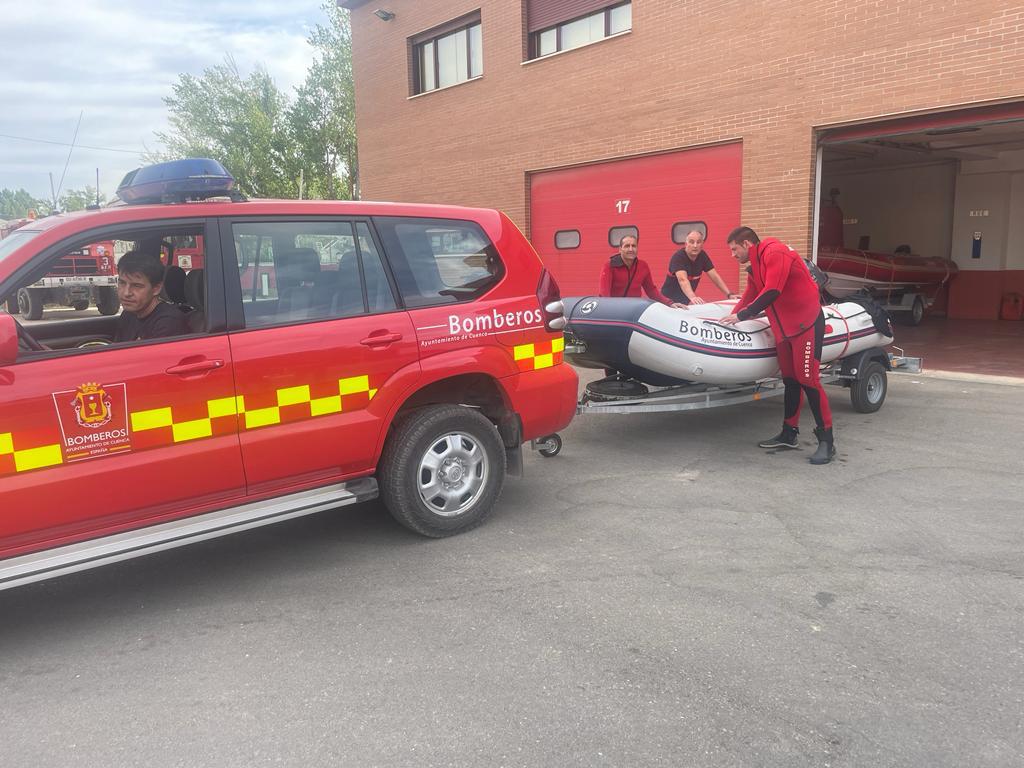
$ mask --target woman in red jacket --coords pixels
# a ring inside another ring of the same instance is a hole
[[[817,426],[818,449],[809,459],[812,464],[828,464],[835,455],[830,407],[820,380],[820,364],[825,324],[821,307],[819,289],[803,260],[796,251],[774,238],[761,240],[750,227],[739,227],[729,234],[727,241],[731,251],[741,265],[748,264],[748,285],[734,312],[720,321],[727,326],[765,312],[775,337],[778,360],[785,388],[785,413],[781,434],[758,444],[764,448],[798,448],[798,424],[802,394],[806,396]]]

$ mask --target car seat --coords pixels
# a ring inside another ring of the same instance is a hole
[[[164,277],[162,295],[167,301],[178,306],[183,311],[187,311],[192,308],[187,301],[185,293],[186,271],[180,267],[173,265],[166,268]]]
[[[293,319],[302,319],[310,316],[315,302],[314,288],[321,279],[319,253],[314,248],[299,248],[277,255],[275,259],[276,281],[278,297],[278,313],[288,315]]]
[[[205,299],[205,269],[194,269],[186,274],[184,289],[186,303],[193,308],[186,320],[190,330],[194,333],[201,333],[206,331]]]

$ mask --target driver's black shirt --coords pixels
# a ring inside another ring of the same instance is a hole
[[[701,278],[704,273],[714,269],[714,265],[707,253],[703,249],[695,259],[691,259],[686,252],[685,248],[681,248],[671,257],[668,269],[668,274],[662,287],[662,293],[676,302],[689,304],[691,300],[683,293],[676,276],[677,271],[685,271],[689,279],[691,289],[696,292]]]
[[[190,333],[187,323],[185,314],[176,306],[160,301],[153,310],[144,318],[140,319],[133,313],[124,311],[119,318],[117,327],[114,337],[114,342],[124,342],[186,335]]]

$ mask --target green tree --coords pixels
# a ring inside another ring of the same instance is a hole
[[[200,78],[185,73],[173,87],[173,95],[163,99],[169,110],[170,131],[156,134],[167,150],[149,159],[207,156],[221,161],[232,174],[244,194],[257,197],[296,197],[298,192],[299,162],[298,150],[287,120],[288,99],[277,87],[265,69],[259,67],[244,79],[233,60],[228,56],[223,64],[205,70]]]
[[[301,155],[308,197],[316,197],[357,199],[358,195],[358,162],[355,119],[354,82],[352,67],[351,34],[348,11],[338,8],[336,3],[329,0],[321,7],[328,18],[327,25],[317,25],[307,40],[316,53],[302,85],[296,89],[296,99],[289,112],[289,122]]]
[[[35,198],[23,188],[15,190],[4,188],[0,190],[0,219],[14,219],[27,217],[29,210],[35,210],[40,214],[49,209],[49,205],[42,201]]]
[[[63,211],[76,211],[83,210],[89,205],[93,205],[97,203],[97,190],[93,187],[88,185],[84,188],[79,190],[69,189],[60,196],[58,208]],[[98,201],[101,205],[107,202],[106,197],[103,193],[99,193]]]

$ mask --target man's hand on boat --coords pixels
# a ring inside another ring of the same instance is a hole
[[[673,302],[670,306],[673,308],[675,308],[687,310],[689,307],[685,304],[677,302]],[[699,302],[702,303],[704,302]]]
[[[724,316],[717,321],[719,324],[726,325],[735,325],[739,320],[737,314],[733,313]]]

